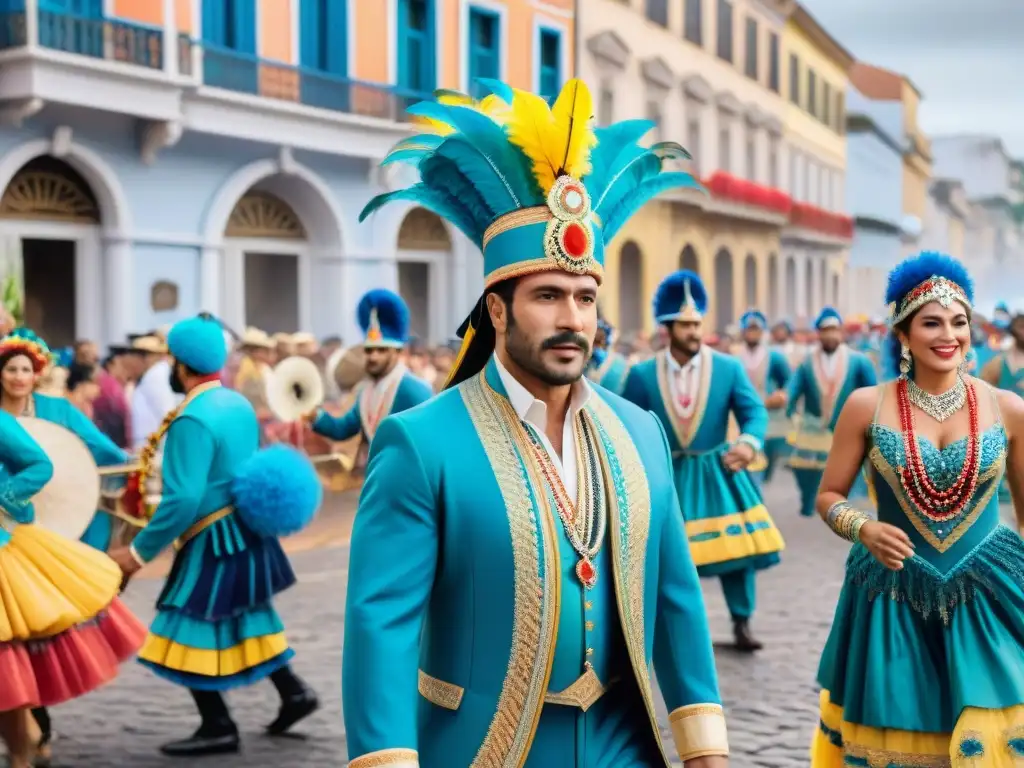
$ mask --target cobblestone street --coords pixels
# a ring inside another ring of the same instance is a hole
[[[767,648],[755,656],[741,656],[722,646],[717,651],[719,673],[728,715],[733,756],[730,764],[738,768],[785,768],[807,765],[807,745],[817,718],[815,671],[840,585],[845,547],[818,519],[799,519],[792,476],[784,474],[768,489],[767,501],[789,545],[780,566],[762,575],[759,584],[759,607],[754,626]],[[278,603],[297,653],[296,670],[320,692],[323,709],[304,726],[308,738],[272,740],[261,735],[262,725],[274,719],[277,703],[272,687],[267,683],[231,694],[231,705],[245,735],[243,755],[195,762],[220,768],[336,767],[345,765],[346,746],[340,707],[340,660],[348,552],[346,546],[330,546],[330,538],[324,547],[290,546],[300,583]],[[135,664],[129,664],[114,686],[55,710],[57,765],[75,768],[153,768],[180,764],[157,754],[161,742],[190,734],[197,723],[188,693],[162,682]],[[718,584],[708,580],[705,589],[714,637],[725,645],[732,639],[728,617]],[[126,595],[129,605],[148,621],[161,580],[142,577],[133,582]],[[335,514],[333,525],[347,526],[343,515]],[[668,734],[665,712],[661,709],[663,733]]]

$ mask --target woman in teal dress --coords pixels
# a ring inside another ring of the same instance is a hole
[[[946,768],[1018,768],[1024,764],[1024,545],[1019,532],[1000,524],[996,490],[1005,472],[1015,501],[1018,528],[1024,525],[1024,404],[1016,393],[999,391],[962,371],[970,343],[972,287],[964,266],[944,255],[925,253],[902,263],[891,273],[886,301],[891,305],[891,333],[885,350],[890,363],[899,361],[899,379],[856,391],[842,409],[816,507],[835,533],[853,543],[834,621],[819,667],[820,719],[812,749],[811,768],[942,766]],[[878,520],[872,520],[852,507],[846,497],[865,456],[877,496]]]

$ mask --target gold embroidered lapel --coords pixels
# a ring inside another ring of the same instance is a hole
[[[699,352],[701,362],[700,379],[693,413],[688,422],[680,417],[675,405],[670,377],[669,356],[668,348],[659,353],[656,360],[657,383],[665,411],[679,445],[685,450],[695,438],[699,430],[706,411],[708,396],[712,373],[713,357],[709,349],[703,344]]]
[[[766,351],[761,361],[754,368],[747,368],[743,365],[748,377],[755,388],[761,395],[766,394],[767,388],[768,373],[771,356],[770,351]]]
[[[836,355],[835,367],[832,378],[826,377],[824,369],[824,354],[820,348],[813,353],[811,360],[811,366],[818,392],[821,409],[821,421],[824,428],[829,426],[839,393],[844,386],[849,364],[849,350],[845,345],[841,345],[833,354]]]
[[[386,416],[390,415],[399,386],[405,374],[394,379],[379,396],[379,400],[374,398],[375,385],[370,381],[365,384],[358,396],[360,419],[364,433],[368,442],[371,442],[380,423]]]
[[[513,558],[514,593],[512,643],[511,652],[496,711],[470,768],[519,768],[525,763],[537,726],[551,671],[559,610],[559,562],[554,518],[546,493],[535,493],[533,489],[544,489],[542,478],[531,472],[531,464],[523,460],[529,449],[522,441],[522,431],[509,402],[492,388],[482,372],[459,387],[462,398],[494,473],[495,482],[502,495],[508,519]]]
[[[647,549],[650,533],[652,510],[650,490],[641,457],[626,427],[612,409],[598,394],[594,393],[585,411],[600,439],[601,462],[609,505],[609,529],[617,606],[630,659],[654,734],[659,734],[646,651],[644,590],[645,586]]]

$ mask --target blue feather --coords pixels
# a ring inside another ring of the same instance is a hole
[[[469,214],[476,221],[490,223],[495,217],[495,212],[488,200],[484,197],[474,181],[468,178],[456,162],[435,152],[420,164],[419,171],[423,183],[429,186],[445,189]]]
[[[405,162],[416,165],[424,156],[435,150],[444,141],[444,137],[432,134],[421,134],[403,140],[394,145],[381,163],[382,167],[395,162]]]
[[[232,495],[235,506],[245,525],[254,533],[264,538],[279,538],[296,533],[306,527],[314,518],[322,502],[323,490],[318,475],[307,457],[292,447],[282,444],[276,444],[258,451],[242,465],[232,482]]]
[[[602,215],[602,233],[606,241],[611,240],[625,222],[646,203],[664,191],[677,188],[689,188],[704,189],[690,173],[680,172],[660,173],[646,180],[623,196],[615,209],[609,211],[607,216]]]
[[[514,92],[512,88],[505,83],[495,79],[487,78],[477,78],[477,82],[486,88],[492,94],[496,96],[507,104],[511,105],[514,98]]]
[[[642,147],[635,146],[625,148],[614,161],[614,165],[609,170],[610,174],[605,187],[593,204],[593,209],[603,220],[617,208],[622,199],[629,195],[645,181],[657,175],[661,169],[662,162],[658,157]]]
[[[435,156],[443,157],[454,163],[471,183],[478,188],[480,194],[497,216],[536,203],[538,196],[532,193],[523,167],[517,160],[510,157],[507,161],[493,159],[494,155],[488,154],[488,148],[502,153],[500,145],[486,147],[486,138],[479,133],[472,134],[453,135],[436,150]],[[508,142],[502,139],[507,148]],[[503,154],[510,155],[505,149]]]
[[[688,270],[677,270],[664,278],[657,288],[652,302],[655,318],[669,316],[679,311],[686,297],[687,282],[689,286],[690,296],[698,312],[704,314],[707,309],[707,291],[698,274]]]
[[[585,182],[592,199],[600,197],[607,187],[609,180],[614,173],[612,169],[617,165],[617,160],[624,152],[630,155],[641,149],[636,142],[653,127],[654,123],[648,120],[629,120],[614,125],[595,129],[594,133],[598,143],[591,151],[591,173],[586,177]]]
[[[461,201],[453,197],[445,189],[434,189],[422,183],[418,183],[410,187],[377,195],[366,204],[359,216],[359,223],[363,222],[367,217],[386,204],[397,201],[409,201],[417,204],[452,223],[479,247],[482,241],[484,225],[479,224],[464,209]]]
[[[409,336],[410,314],[408,306],[401,296],[387,289],[372,289],[363,295],[358,304],[356,313],[359,326],[364,334],[369,331],[373,310],[377,310],[377,318],[385,338],[396,339],[404,339]]]

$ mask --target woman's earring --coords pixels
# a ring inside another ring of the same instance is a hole
[[[909,346],[905,345],[901,345],[901,353],[899,365],[900,375],[904,378],[909,374],[912,364],[912,360]]]

